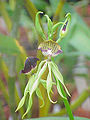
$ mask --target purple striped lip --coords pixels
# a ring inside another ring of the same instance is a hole
[[[63,51],[62,50],[58,50],[55,54],[57,55],[61,53],[63,53]]]

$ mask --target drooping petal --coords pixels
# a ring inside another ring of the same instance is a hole
[[[48,23],[48,39],[52,39],[53,31],[52,32],[53,23],[49,17],[48,15],[45,15],[47,19]]]
[[[44,106],[45,102],[44,104],[44,100],[42,96],[41,92],[39,88],[37,88],[36,91],[37,96],[41,99],[43,103],[42,104],[40,107],[40,108]]]
[[[23,96],[19,103],[17,108],[15,112],[17,112],[24,104],[26,96]]]
[[[35,80],[35,81],[30,89],[30,96],[32,96],[32,95],[37,88],[40,82],[40,79],[42,75],[45,71],[47,67],[47,62],[46,62],[41,69],[39,73],[36,73]]]
[[[50,62],[52,63],[52,68],[51,66],[52,70],[52,71],[54,75],[60,82],[64,87],[68,95],[71,96],[68,91],[64,83],[62,74],[59,72],[58,67],[57,68],[54,62]]]
[[[52,90],[51,91],[52,87],[52,81],[51,68],[51,64],[52,63],[48,62],[48,66],[49,72],[47,78],[47,91],[48,97],[50,101],[51,102],[55,104],[57,101],[54,102],[54,100],[53,102],[50,96],[50,93]]]
[[[26,111],[22,117],[22,120],[27,113],[28,113],[32,106],[32,97],[30,95],[29,97],[27,109]]]
[[[35,20],[35,26],[37,31],[41,37],[45,40],[46,40],[46,37],[44,33],[40,24],[39,18],[39,14],[43,14],[44,13],[40,11],[38,12],[37,12]]]

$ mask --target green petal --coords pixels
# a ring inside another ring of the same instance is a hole
[[[15,112],[17,112],[24,104],[26,96],[23,96],[19,103],[19,104]]]
[[[45,41],[46,39],[46,37],[41,27],[39,20],[39,14],[43,14],[44,13],[40,11],[38,12],[37,12],[35,20],[35,26],[37,31],[41,36]]]
[[[40,79],[41,84],[45,87],[43,88],[47,88],[46,84],[46,80],[44,80]]]
[[[52,63],[52,68],[51,66],[52,70],[52,71],[55,77],[61,82],[65,89],[68,95],[71,96],[68,91],[64,83],[62,74],[59,72],[58,67],[56,67],[56,65],[53,61]]]
[[[40,108],[44,106],[45,102],[44,104],[44,100],[42,96],[41,92],[39,88],[37,88],[36,91],[37,96],[41,99],[43,103],[42,104],[40,107]]]
[[[22,117],[23,120],[24,117],[29,111],[32,106],[32,97],[29,97],[27,110],[26,111]]]
[[[46,82],[48,81],[41,79],[40,80],[42,85],[46,88],[46,84],[48,84]],[[54,82],[51,83],[54,85],[56,85],[56,83]]]
[[[52,62],[48,62],[49,74],[48,72],[47,83],[47,91],[49,99],[52,103],[56,103],[58,101],[55,101],[55,102],[51,100],[50,94],[52,87],[52,80],[51,71],[51,67],[50,63]]]
[[[52,39],[52,34],[53,36],[52,29],[53,23],[52,22],[48,15],[45,15],[47,19],[48,23],[48,39]]]
[[[66,96],[65,98],[62,92],[59,84],[60,84],[60,80],[59,82],[56,78],[57,84],[57,88],[58,92],[62,98],[66,99]]]
[[[40,79],[42,75],[45,71],[47,67],[47,61],[41,69],[39,73],[37,74],[36,72],[36,76],[35,79],[36,79],[31,88],[30,89],[30,95],[31,97],[33,93],[37,88],[40,82]]]
[[[52,31],[55,32],[56,28],[60,26],[62,23],[63,25],[63,22],[59,22],[57,23],[52,27]]]
[[[37,72],[37,78],[40,79],[42,75],[45,71],[47,67],[47,61],[40,70],[41,71]]]

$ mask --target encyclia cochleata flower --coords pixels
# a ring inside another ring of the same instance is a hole
[[[63,77],[59,70],[57,65],[51,60],[51,57],[54,57],[61,53],[62,53],[61,47],[59,46],[58,42],[60,42],[60,39],[64,37],[68,31],[69,26],[71,19],[71,15],[69,12],[66,16],[66,18],[65,22],[58,22],[57,24],[53,25],[53,23],[50,18],[46,14],[45,16],[48,22],[48,40],[46,40],[46,37],[40,25],[38,15],[41,13],[42,15],[42,12],[38,11],[36,15],[35,26],[38,33],[42,37],[44,41],[38,46],[38,49],[41,50],[43,55],[48,57],[48,59],[46,60],[41,61],[39,65],[38,66],[37,72],[35,73],[30,77],[28,82],[24,91],[24,95],[21,100],[16,110],[17,111],[23,106],[27,95],[29,95],[27,110],[26,111],[22,117],[22,118],[28,113],[32,106],[32,96],[35,91],[36,93],[36,94],[43,102],[43,104],[39,107],[43,107],[44,105],[44,100],[42,96],[41,92],[38,86],[41,84],[46,88],[49,100],[53,103],[55,103],[58,101],[53,101],[50,96],[52,92],[52,89],[53,85],[56,85],[57,89],[58,92],[63,99],[64,102],[67,109],[68,115],[69,113],[70,120],[74,120],[71,110],[70,110],[64,90],[65,88],[66,93],[70,96],[70,95],[64,83]],[[61,31],[60,29],[60,34],[59,38],[56,42],[51,39],[53,39],[53,35],[57,27],[61,25],[59,24],[62,24]],[[30,64],[31,66],[30,60],[29,62],[30,58],[28,58],[25,63],[26,67],[25,65],[23,72],[22,70],[23,73],[31,70],[31,67],[29,67],[26,65]],[[48,73],[47,78],[46,80],[42,79],[42,76],[46,70],[47,68],[49,72]],[[32,62],[32,68],[33,70],[33,65],[35,68],[38,58],[32,58],[37,61]],[[55,80],[52,79],[54,78]],[[28,67],[28,71],[27,69]],[[63,88],[64,86],[64,89]]]

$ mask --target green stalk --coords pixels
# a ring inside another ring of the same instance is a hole
[[[15,10],[12,17],[12,25],[13,23],[12,27],[11,36],[15,38],[17,38],[17,36],[19,24],[20,17],[23,4],[23,0],[18,0],[16,3]]]
[[[84,101],[90,96],[90,86],[89,88],[82,92],[82,93],[73,104],[70,105],[71,110],[74,111],[80,106],[81,106]],[[66,114],[67,114],[66,108],[61,109],[63,110],[59,110],[61,111],[54,114],[49,114],[49,116],[62,116]]]
[[[11,31],[12,23],[7,11],[6,12],[5,5],[5,1],[2,1],[0,0],[0,11],[2,15],[3,16],[7,26],[8,30]]]
[[[53,17],[53,24],[56,24],[58,22],[60,14],[64,5],[65,1],[66,0],[60,0],[57,7],[56,11]],[[55,40],[57,36],[57,28],[56,31],[53,37],[53,40]]]
[[[71,109],[74,110],[78,108],[78,106],[80,106],[90,95],[90,86],[88,89],[84,90],[77,100],[71,105]]]
[[[69,116],[70,120],[74,120],[74,119],[70,106],[68,101],[67,98],[65,99],[63,99],[63,101],[65,105],[67,112]],[[65,92],[60,82],[59,83],[60,87],[63,95],[64,95],[65,98],[66,96]]]
[[[35,17],[38,10],[36,9],[34,5],[31,1],[32,0],[24,0],[24,4],[32,19],[35,24]]]
[[[10,104],[9,102],[10,107],[10,111],[12,116],[14,120],[17,120],[17,117],[15,111],[16,104],[15,103],[15,87],[16,73],[15,75],[16,67],[15,69],[16,65],[16,57],[14,56],[9,56],[9,61],[10,59],[11,63],[9,67],[9,75],[8,84],[9,96],[9,100]],[[22,4],[23,6],[23,1],[22,0],[18,0],[16,3],[16,7],[14,13],[12,17],[13,22],[11,23],[13,23],[12,27],[11,36],[15,38],[17,38],[18,29],[19,25],[19,21],[21,12]]]
[[[1,79],[0,77],[0,89],[4,97],[6,102],[9,103],[9,97],[5,86],[2,80]]]
[[[16,1],[17,0],[9,0],[9,4],[11,9],[14,10],[15,9]]]
[[[1,99],[0,102],[0,120],[6,120],[4,111],[3,110],[3,105]]]
[[[60,43],[62,39],[62,38],[60,38],[55,42]]]
[[[16,104],[17,106],[20,101],[20,98],[18,94],[18,92],[15,86],[15,96]],[[22,116],[24,113],[24,109],[22,107],[20,110],[20,115]],[[15,112],[15,111],[14,110],[14,112]]]
[[[5,79],[8,83],[8,69],[2,58],[0,56],[0,71],[1,69],[4,74],[5,72],[4,77],[5,75]],[[1,82],[0,87],[2,92],[5,99],[9,106],[9,96],[6,89],[4,84],[3,83],[1,79],[0,80],[0,84]],[[16,104],[18,104],[20,100],[20,98],[17,91],[16,86],[15,87],[15,94]],[[21,115],[23,115],[24,111],[22,107],[20,110]]]
[[[15,83],[16,77],[14,75],[13,77],[9,76],[8,82],[8,86],[9,96],[9,101],[10,111],[12,116],[14,120],[18,120],[17,119],[15,112],[15,93],[14,95],[15,91]]]
[[[59,0],[59,2],[55,13],[53,19],[53,23],[56,24],[58,22],[59,16],[61,12],[65,2],[65,0]]]

